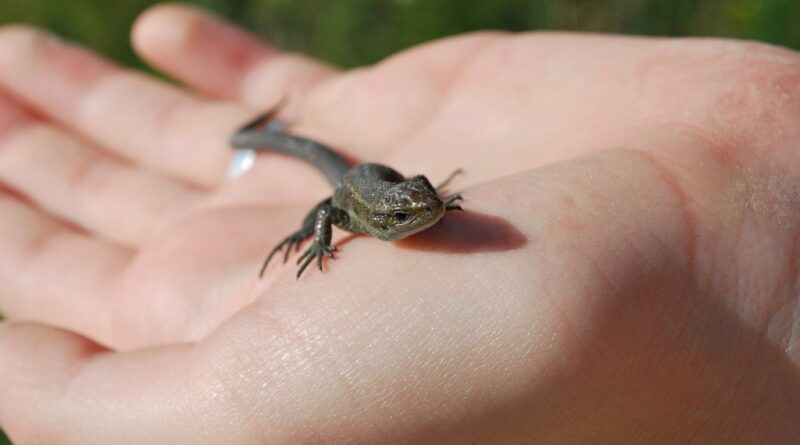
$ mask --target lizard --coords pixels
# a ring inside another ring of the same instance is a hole
[[[304,160],[319,169],[334,189],[332,195],[318,203],[305,217],[299,229],[286,237],[266,256],[259,273],[261,278],[272,258],[285,247],[284,264],[293,247],[297,253],[302,242],[313,237],[312,243],[297,260],[299,267],[296,275],[297,279],[315,258],[321,272],[323,256],[333,259],[333,252],[337,250],[331,243],[333,225],[352,233],[370,235],[384,241],[398,240],[427,229],[439,222],[448,210],[463,210],[456,202],[463,199],[459,194],[443,197],[439,193],[461,170],[456,170],[437,188],[423,175],[406,177],[390,167],[376,163],[362,163],[353,165],[327,145],[314,140],[287,132],[287,123],[275,119],[277,108],[256,117],[230,136],[230,145],[236,149],[248,149],[278,152]]]

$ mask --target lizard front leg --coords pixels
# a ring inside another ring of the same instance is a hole
[[[332,225],[347,226],[349,218],[345,212],[331,205],[330,200],[328,200],[326,205],[322,205],[318,206],[314,225],[314,239],[311,245],[298,259],[297,263],[300,267],[297,273],[298,279],[310,263],[316,258],[317,264],[320,271],[322,270],[322,260],[324,256],[332,258],[336,247],[330,244],[332,236]]]
[[[459,211],[463,210],[459,204],[456,204],[456,201],[463,200],[462,196],[460,194],[456,194],[448,197],[444,199],[444,205],[446,210],[459,210]]]
[[[320,210],[331,207],[331,199],[329,198],[321,202],[310,211],[304,219],[301,228],[288,236],[275,247],[266,258],[258,275],[262,278],[267,266],[273,257],[285,247],[284,260],[284,264],[287,260],[293,246],[297,252],[302,241],[314,235],[317,220],[317,216]]]

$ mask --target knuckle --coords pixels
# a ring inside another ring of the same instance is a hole
[[[739,149],[756,148],[773,148],[784,146],[786,142],[800,136],[797,120],[800,114],[800,57],[792,51],[761,43],[725,40],[710,40],[696,47],[698,57],[691,59],[687,75],[679,75],[683,81],[680,86],[695,97],[683,95],[684,100],[695,105],[699,122],[707,133],[714,135],[723,135],[728,145]]]
[[[800,56],[791,51],[756,42],[737,42],[732,44],[733,49],[729,51],[730,55],[725,58],[722,69],[726,70],[730,75],[733,87],[740,92],[740,96],[747,95],[751,100],[748,104],[757,105],[770,105],[778,107],[797,107],[800,96],[797,91],[797,87],[800,83]]]

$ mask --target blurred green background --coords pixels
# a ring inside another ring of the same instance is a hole
[[[800,49],[800,0],[483,0],[220,0],[199,0],[191,2],[223,15],[283,47],[303,52],[344,67],[373,63],[390,54],[414,44],[444,36],[481,29],[528,30],[574,30],[638,34],[660,36],[720,36],[753,39]],[[22,22],[44,27],[130,66],[145,67],[132,52],[128,42],[129,29],[135,17],[149,6],[161,2],[150,0],[0,0],[0,24]],[[0,445],[9,444],[0,431]]]
[[[755,39],[800,49],[800,0],[498,0],[492,1],[444,0],[197,0],[192,2],[224,15],[285,47],[302,51],[345,67],[374,62],[409,45],[443,36],[480,29],[530,30],[535,29],[560,29],[657,35],[710,35]],[[140,12],[158,1],[144,0],[0,0],[0,24],[8,22],[25,22],[40,25],[82,43],[126,64],[139,65],[126,40],[131,23]]]

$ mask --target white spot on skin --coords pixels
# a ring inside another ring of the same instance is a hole
[[[252,168],[256,157],[256,152],[252,149],[238,149],[236,152],[228,168],[227,175],[228,182],[236,179]]]

